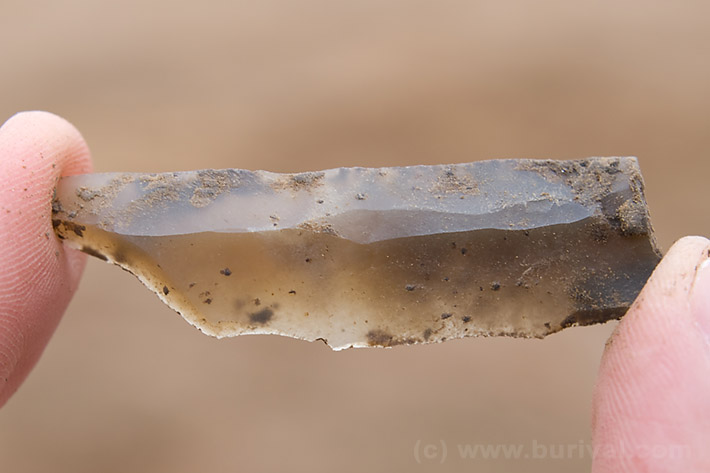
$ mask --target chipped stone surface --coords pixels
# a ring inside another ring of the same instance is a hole
[[[425,343],[476,335],[542,337],[573,325],[586,325],[620,317],[635,298],[660,258],[654,241],[643,192],[643,183],[636,158],[594,158],[572,161],[498,160],[452,165],[372,169],[344,168],[312,173],[278,174],[263,171],[215,170],[158,174],[95,174],[62,178],[53,207],[55,232],[70,245],[129,270],[188,321],[207,334],[221,337],[252,333],[280,334],[308,340],[322,340],[335,349]]]

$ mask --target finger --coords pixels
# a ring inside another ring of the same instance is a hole
[[[710,289],[710,240],[698,237],[686,237],[676,243],[662,261],[608,342],[601,364],[593,405],[593,432],[594,454],[593,472],[675,472],[710,471],[710,340]]]
[[[59,176],[90,172],[91,166],[88,148],[78,131],[65,120],[46,112],[24,112],[11,117],[0,129],[0,268],[0,381],[0,407],[14,393],[36,362],[57,325],[77,286],[85,263],[85,255],[64,248],[54,234],[51,223],[51,204],[54,188]]]

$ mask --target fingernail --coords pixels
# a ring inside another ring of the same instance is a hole
[[[709,346],[710,344],[710,259],[705,259],[700,265],[696,273],[694,282],[692,287],[690,300],[691,310],[696,322],[700,329],[704,334]]]

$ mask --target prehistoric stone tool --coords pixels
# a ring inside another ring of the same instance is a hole
[[[238,170],[210,170],[157,174],[108,173],[66,177],[59,182],[53,207],[53,223],[58,236],[70,245],[130,271],[189,322],[207,334],[221,337],[245,334],[278,334],[309,340],[322,340],[335,349],[435,342],[468,336],[542,337],[573,325],[586,325],[621,317],[632,302],[659,261],[643,191],[643,183],[636,158],[594,158],[573,161],[495,160],[463,164],[372,169],[346,168],[296,174]]]

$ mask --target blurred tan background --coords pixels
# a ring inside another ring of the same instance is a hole
[[[4,0],[0,8],[0,121],[23,109],[46,109],[66,117],[80,129],[91,146],[97,171],[161,171],[216,167],[299,171],[341,166],[371,166],[458,162],[501,157],[575,158],[596,155],[638,155],[642,163],[653,218],[663,249],[684,234],[710,234],[705,195],[710,165],[710,3],[701,1],[519,1],[498,1],[284,0],[189,2]],[[198,333],[125,272],[92,259],[80,289],[36,370],[0,414],[0,470],[4,472],[385,471],[587,471],[591,457],[568,452],[564,458],[530,459],[532,445],[588,444],[591,396],[601,351],[614,325],[569,330],[544,340],[466,339],[435,346],[332,352],[323,345],[265,336],[216,341]],[[459,459],[457,444],[523,444],[529,459]],[[450,451],[446,459],[415,456],[416,447],[443,441]]]

